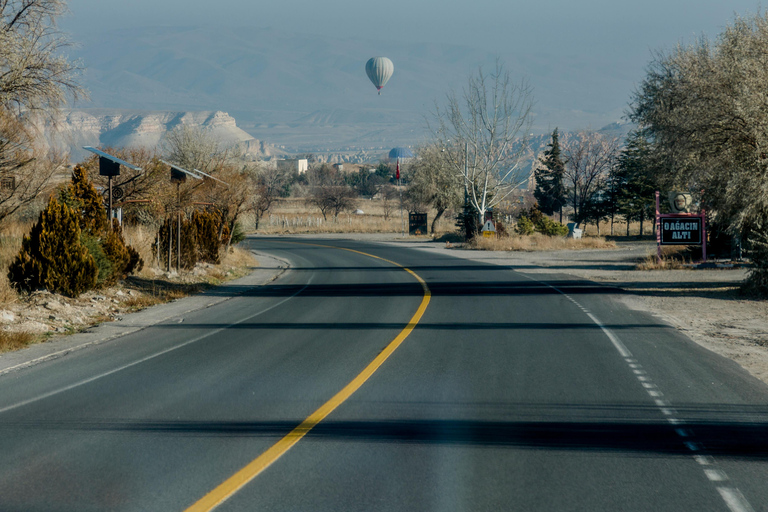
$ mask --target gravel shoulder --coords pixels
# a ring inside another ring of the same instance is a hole
[[[70,325],[75,317],[87,319],[93,308],[105,321],[74,334],[66,335],[54,335],[44,342],[31,345],[23,349],[0,354],[0,375],[64,356],[73,352],[112,341],[155,324],[187,315],[191,312],[209,307],[244,293],[253,288],[273,281],[288,269],[289,263],[263,253],[252,252],[259,264],[247,275],[211,288],[202,293],[181,298],[168,303],[161,303],[136,312],[122,313],[119,300],[127,296],[121,293],[120,297],[113,297],[114,293],[103,292],[99,295],[92,293],[84,294],[79,302],[67,303],[64,298],[45,292],[38,292],[32,304],[25,305],[25,310],[17,311],[19,319],[23,321],[14,327],[25,329],[38,325],[49,332],[57,332],[51,324],[59,320],[50,320],[45,316],[66,318]]]

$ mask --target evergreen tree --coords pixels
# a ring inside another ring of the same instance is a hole
[[[536,183],[534,194],[539,206],[540,211],[549,215],[559,212],[559,219],[562,224],[562,209],[566,202],[566,192],[563,179],[565,165],[561,157],[558,129],[556,127],[552,134],[552,140],[540,161],[543,166],[536,169],[534,175]]]
[[[627,235],[629,235],[629,222],[634,221],[639,221],[641,225],[641,234],[644,221],[653,219],[655,207],[655,197],[654,192],[659,189],[652,163],[650,159],[650,146],[646,136],[642,131],[633,131],[627,136],[626,145],[619,155],[618,162],[614,176],[616,192],[617,211],[624,216],[627,221]]]
[[[80,212],[79,226],[82,231],[94,236],[98,236],[108,230],[109,223],[104,202],[98,193],[89,177],[86,169],[78,165],[73,170],[70,185],[60,193],[60,199],[74,210]]]
[[[52,196],[47,206],[40,214],[39,219],[28,235],[23,238],[21,250],[9,267],[8,279],[18,291],[31,291],[42,289],[72,297],[76,297],[96,285],[99,269],[87,248],[81,241],[81,233],[78,223],[78,214]]]

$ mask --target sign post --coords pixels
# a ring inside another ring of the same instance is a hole
[[[656,221],[657,259],[661,263],[661,246],[666,245],[700,245],[702,249],[702,259],[705,263],[707,256],[706,249],[706,229],[705,210],[701,210],[699,214],[688,213],[660,214],[660,192],[656,191],[655,195],[656,203]]]
[[[99,157],[99,174],[108,177],[108,215],[110,230],[112,227],[112,222],[113,214],[112,210],[113,202],[113,176],[120,176],[120,166],[122,165],[136,171],[142,171],[142,169],[121,159],[90,146],[83,146],[83,149],[95,154]],[[122,193],[122,190],[118,189]]]
[[[488,219],[485,223],[482,229],[483,237],[486,238],[492,238],[496,236],[496,230],[495,225],[492,219]]]
[[[409,212],[409,235],[422,235],[428,233],[427,213],[419,213]]]

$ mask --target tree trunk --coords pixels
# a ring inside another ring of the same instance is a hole
[[[438,221],[442,216],[445,210],[446,209],[439,209],[436,214],[431,225],[431,232],[434,236],[435,232],[435,228],[436,224]]]
[[[612,211],[611,216],[610,231],[610,235],[613,236],[614,236],[614,227],[615,215]]]

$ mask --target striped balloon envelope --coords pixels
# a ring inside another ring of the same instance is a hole
[[[366,64],[365,69],[368,77],[381,94],[381,90],[393,74],[394,68],[392,61],[389,58],[380,56],[369,59]]]

